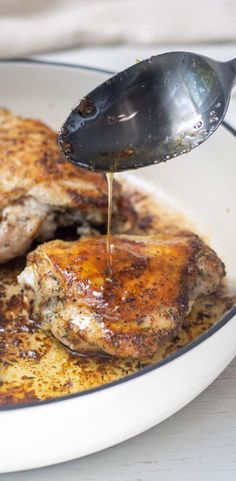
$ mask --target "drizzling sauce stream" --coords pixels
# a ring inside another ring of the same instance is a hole
[[[112,204],[113,186],[113,182],[114,174],[112,173],[106,173],[107,180],[108,186],[108,208],[107,229],[107,251],[108,263],[109,273],[111,276],[112,270],[112,254],[111,250],[112,230]]]

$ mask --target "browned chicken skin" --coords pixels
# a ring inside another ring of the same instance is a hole
[[[96,226],[106,223],[107,211],[107,182],[103,174],[89,172],[79,168],[64,160],[58,150],[55,133],[40,121],[23,118],[15,115],[4,109],[0,109],[0,207],[1,211],[0,224],[0,262],[5,262],[12,258],[25,253],[29,248],[34,238],[51,239],[58,226],[87,223]],[[135,219],[135,213],[130,204],[122,195],[120,183],[114,182],[114,229],[118,232],[125,232],[131,227]]]
[[[44,244],[28,255],[27,266],[19,278],[25,289],[25,293],[32,302],[32,316],[40,320],[45,329],[49,329],[60,341],[72,349],[81,353],[91,353],[104,352],[115,356],[136,357],[151,356],[161,345],[166,340],[177,334],[181,327],[187,313],[198,296],[212,292],[216,289],[224,275],[224,266],[215,253],[198,237],[190,233],[181,233],[177,235],[164,234],[148,237],[126,236],[114,236],[112,240],[112,276],[109,272],[105,237],[86,238],[75,242],[53,241]]]

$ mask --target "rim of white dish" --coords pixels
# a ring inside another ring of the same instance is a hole
[[[217,332],[236,315],[236,305],[234,305],[217,323],[196,339],[164,359],[152,365],[144,367],[143,369],[133,374],[128,375],[115,381],[80,392],[66,395],[55,398],[51,398],[46,400],[38,400],[17,404],[12,404],[0,406],[0,411],[5,411],[23,409],[30,407],[36,408],[48,404],[70,400],[74,398],[78,398],[82,396],[87,396],[94,393],[125,383],[142,376],[163,366],[173,361],[179,357],[195,348]],[[33,59],[17,58],[15,59],[0,59],[0,66],[5,63],[8,64],[14,64],[39,65],[53,67],[58,67],[71,68],[84,71],[90,71],[96,73],[103,73],[113,75],[117,72],[79,64],[73,64],[61,62],[48,61]],[[236,138],[236,130],[226,122],[223,120],[222,125]]]

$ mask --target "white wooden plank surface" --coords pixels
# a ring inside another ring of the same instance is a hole
[[[219,378],[203,393],[178,413],[154,428],[139,436],[119,445],[96,454],[74,461],[51,467],[25,472],[0,475],[1,481],[173,481],[236,481],[236,358]],[[124,68],[136,58],[145,58],[159,50],[150,47],[146,49],[125,47],[103,49],[84,49],[80,51],[60,53],[46,58],[68,62],[81,63],[116,70]],[[191,47],[193,51],[201,51],[205,54],[220,59],[235,57],[236,45],[229,47]],[[236,101],[233,101],[227,115],[227,119],[236,129]]]

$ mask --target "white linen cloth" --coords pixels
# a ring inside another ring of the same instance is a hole
[[[108,0],[0,0],[0,58],[7,58],[15,57],[79,46],[123,43],[140,44],[146,45],[151,44],[197,43],[232,42],[236,40],[236,0]]]

